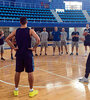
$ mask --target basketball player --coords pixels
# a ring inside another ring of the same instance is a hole
[[[61,37],[61,50],[62,50],[61,54],[63,54],[63,45],[65,47],[66,53],[67,54],[68,54],[67,47],[67,39],[66,41],[67,37],[67,31],[66,33],[64,28],[62,28]]]
[[[84,56],[87,56],[87,47],[89,43],[90,39],[90,35],[88,35],[88,33],[85,37],[84,45],[85,47],[85,52]],[[90,34],[90,31],[89,24],[86,24],[86,29],[83,31],[89,33]]]
[[[33,48],[36,44],[36,41],[34,37],[32,35],[31,39],[32,38],[31,45]],[[38,56],[37,51],[37,47],[35,50],[35,56]],[[33,29],[34,30],[33,26],[31,29]]]
[[[15,36],[11,39],[13,40],[11,40],[15,47],[16,47],[16,41]],[[13,49],[11,47],[11,58],[13,61]]]
[[[90,52],[87,60],[86,67],[85,76],[81,79],[79,79],[79,82],[87,82],[88,83],[89,82],[88,79],[90,71]],[[88,46],[90,47],[90,42],[89,40]],[[84,41],[86,40],[82,38],[83,42]],[[89,49],[90,49],[90,48],[89,47]]]
[[[37,47],[40,41],[39,37],[38,36],[35,32],[34,30],[28,28],[27,25],[28,21],[27,23],[27,18],[25,17],[21,17],[20,20],[21,27],[16,30],[15,30],[6,38],[6,42],[8,43],[10,47],[16,51],[16,67],[15,82],[15,86],[14,95],[17,96],[18,96],[18,87],[20,79],[20,75],[22,71],[23,73],[24,69],[25,69],[25,70],[28,74],[28,79],[30,87],[29,96],[32,97],[38,94],[38,90],[34,90],[33,87],[33,83],[34,79],[33,76],[34,66],[33,55],[32,51],[34,51]],[[33,36],[36,40],[36,44],[32,49],[31,46],[31,36]],[[15,47],[11,41],[10,41],[15,35],[16,39],[17,46],[15,49]]]
[[[1,60],[5,61],[4,57],[3,59],[4,49],[4,45],[3,47],[4,43],[4,32],[2,31],[0,31],[0,50],[1,56]]]
[[[41,40],[41,46],[40,55],[42,55],[42,51],[45,46],[45,55],[47,55],[47,51],[48,43],[48,31],[47,33],[45,26],[43,29],[43,33],[42,31],[40,36]]]
[[[61,34],[56,26],[55,28],[54,26],[54,31],[52,32],[53,40],[54,41],[53,44],[53,57],[55,54],[55,49],[57,45],[59,51],[59,55],[60,55],[60,51],[61,41]]]
[[[74,32],[72,32],[72,53],[69,55],[73,55],[74,47],[75,45],[76,47],[76,54],[78,57],[78,53],[79,41],[79,31],[78,33],[77,28],[74,28]]]

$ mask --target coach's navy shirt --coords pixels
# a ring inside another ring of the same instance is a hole
[[[79,37],[74,37],[73,36],[72,41],[77,42],[79,41]],[[72,32],[72,36],[75,35],[79,35],[79,32],[74,32],[76,31]]]
[[[85,40],[88,41],[90,41],[90,27],[89,29],[85,29],[84,32],[88,32],[89,33],[86,37],[85,35]]]
[[[0,45],[3,45],[4,43],[4,36],[1,40],[0,38]],[[1,33],[0,36],[1,38]]]
[[[52,32],[53,37],[53,41],[60,41],[61,40],[60,36],[61,34],[58,30],[57,32],[55,31]]]

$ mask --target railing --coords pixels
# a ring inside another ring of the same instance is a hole
[[[82,10],[82,4],[81,6],[79,5],[72,5],[74,6],[70,5],[66,5],[65,8],[65,10]]]
[[[52,21],[47,21],[43,20],[45,21],[39,20],[37,21],[34,19],[31,21],[28,20],[28,22],[29,22],[33,23],[31,22],[36,23],[56,23],[58,21],[53,20],[55,21],[51,20]],[[4,18],[2,19],[0,19],[0,22],[19,22],[19,20],[11,19],[12,20]]]
[[[7,6],[18,7],[31,8],[49,8],[49,4],[46,3],[42,5],[43,4],[40,4],[36,3],[38,4],[34,3],[30,3],[18,2],[6,1],[0,0],[0,6]]]

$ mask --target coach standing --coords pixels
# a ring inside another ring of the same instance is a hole
[[[59,55],[60,55],[60,51],[61,41],[61,34],[57,27],[54,27],[54,31],[52,32],[53,40],[54,41],[53,44],[53,57],[55,54],[55,49],[57,45],[59,51]]]
[[[4,32],[2,31],[0,31],[0,50],[1,56],[1,60],[5,61],[5,59],[3,57],[4,49],[3,44],[4,46]]]

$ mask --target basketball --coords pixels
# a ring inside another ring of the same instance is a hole
[[[88,33],[89,32],[85,32],[84,31],[83,36],[86,36]]]

